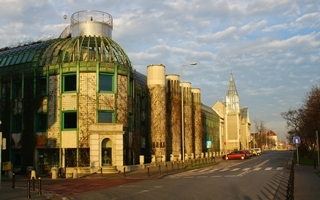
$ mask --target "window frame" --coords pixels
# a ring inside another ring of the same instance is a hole
[[[114,112],[109,110],[98,110],[97,115],[97,123],[114,123]],[[111,121],[100,121],[100,114],[111,114]]]
[[[112,74],[100,73],[99,76],[99,81],[98,88],[99,86],[98,91],[101,92],[113,92],[114,90],[114,75]],[[111,77],[111,82],[109,79],[108,82],[109,80],[108,84],[112,83],[111,84],[111,86],[107,85],[109,86],[107,86],[102,85],[102,77],[109,77],[107,78]],[[110,89],[109,87],[110,87],[112,88]],[[105,88],[106,87],[107,87],[109,88]]]
[[[62,118],[61,129],[64,130],[76,130],[78,127],[78,119],[77,112],[76,110],[74,111],[63,111],[62,114]],[[66,127],[66,123],[67,125],[65,118],[66,120],[66,115],[70,115],[68,114],[75,114],[74,118],[75,117],[74,121],[75,119],[75,124],[74,124],[75,126]]]
[[[62,86],[63,86],[62,90],[64,93],[67,92],[76,92],[77,90],[77,75],[74,73],[70,74],[63,74],[63,82]],[[71,86],[70,89],[66,88],[67,85],[70,85],[68,84],[66,84],[66,78],[70,78],[71,77],[75,77],[75,86],[74,85],[71,89]],[[74,86],[75,88],[73,88]]]
[[[48,126],[47,117],[47,113],[37,113],[36,116],[36,125],[35,130],[38,132],[42,132],[46,131]],[[41,120],[44,120],[44,127],[40,127],[40,123],[41,125],[43,121]]]

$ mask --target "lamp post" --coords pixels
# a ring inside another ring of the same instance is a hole
[[[181,92],[181,121],[182,137],[182,154],[183,164],[185,161],[185,136],[184,117],[184,89],[182,80],[183,72],[183,67],[187,66],[196,65],[198,64],[195,62],[193,62],[188,64],[182,65],[181,70],[181,78],[180,82]]]

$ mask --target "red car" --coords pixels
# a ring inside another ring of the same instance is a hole
[[[223,156],[222,158],[226,160],[233,159],[243,159],[241,160],[248,158],[247,154],[245,153],[247,152],[241,151],[235,151],[230,153],[229,153]]]

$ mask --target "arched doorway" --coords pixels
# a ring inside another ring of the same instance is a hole
[[[102,166],[111,166],[112,164],[112,141],[108,138],[104,138],[106,139],[103,139],[101,147],[101,156],[102,156],[101,158]]]

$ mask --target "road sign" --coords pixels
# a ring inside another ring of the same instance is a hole
[[[301,142],[300,137],[298,136],[294,136],[293,139],[293,144],[300,144]]]

